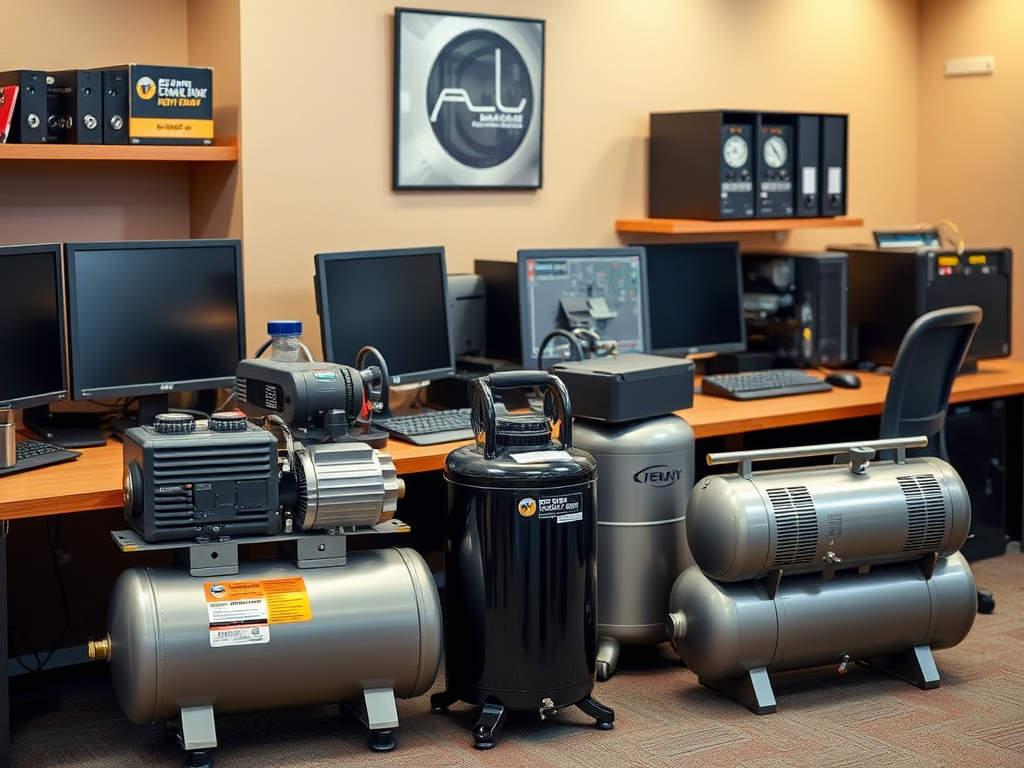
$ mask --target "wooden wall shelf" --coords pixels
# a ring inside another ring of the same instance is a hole
[[[210,161],[233,162],[238,160],[238,144],[237,137],[214,138],[214,146],[173,145],[93,145],[59,144],[0,144],[0,161],[12,160],[76,161],[81,160],[106,161]]]
[[[749,219],[716,221],[712,220],[670,219],[657,218],[623,219],[616,220],[615,227],[617,232],[632,233],[667,234],[698,234],[767,232],[806,228],[857,227],[864,225],[863,218],[844,216],[838,217],[818,218]]]

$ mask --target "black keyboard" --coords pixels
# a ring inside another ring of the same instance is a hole
[[[38,440],[23,440],[16,443],[16,461],[14,467],[0,468],[0,476],[64,462],[76,459],[81,456],[81,452],[70,450],[55,444]]]
[[[420,413],[372,420],[373,426],[386,431],[395,439],[417,445],[432,445],[440,443],[469,440],[475,437],[471,423],[470,408],[444,410],[426,411]]]
[[[832,390],[832,386],[819,378],[801,369],[773,369],[765,370],[709,375],[704,376],[701,385],[701,394],[737,400],[751,400]]]

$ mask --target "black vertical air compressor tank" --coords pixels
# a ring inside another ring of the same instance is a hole
[[[596,719],[599,729],[612,728],[614,713],[590,697],[596,678],[597,619],[596,576],[596,464],[591,454],[572,448],[570,408],[566,389],[557,377],[538,371],[496,373],[478,380],[472,405],[477,442],[449,453],[445,466],[448,495],[445,566],[445,652],[446,690],[431,697],[432,709],[442,711],[457,700],[484,707],[473,733],[476,748],[490,748],[510,709],[537,710],[542,718],[573,704]],[[546,388],[544,414],[533,411],[496,415],[492,390],[517,389],[535,386]]]

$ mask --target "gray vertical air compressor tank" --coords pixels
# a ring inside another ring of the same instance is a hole
[[[686,539],[685,518],[688,498],[694,483],[694,432],[688,423],[677,415],[668,415],[617,424],[582,418],[573,421],[576,445],[594,456],[601,476],[597,489],[598,511],[598,644],[597,675],[602,681],[614,674],[620,645],[653,645],[667,640],[664,617],[672,585],[679,574],[694,563]]]

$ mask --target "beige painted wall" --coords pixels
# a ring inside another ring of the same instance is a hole
[[[1019,258],[1024,252],[1024,218],[1021,214],[1021,193],[1018,186],[1024,166],[1024,144],[1020,139],[1024,105],[1021,97],[1024,80],[1024,50],[1021,46],[1021,31],[1024,27],[1024,4],[1016,0],[991,0],[964,2],[957,0],[928,0],[921,27],[919,166],[919,215],[925,222],[947,218],[955,222],[969,245],[1011,246],[1018,258],[1015,277],[1012,339],[1024,339],[1024,275]],[[987,55],[995,55],[996,67],[992,75],[948,77],[943,75],[944,60]],[[1024,345],[1014,341],[1015,358],[1024,355]]]
[[[171,238],[189,236],[188,167],[177,163],[57,163],[26,161],[0,163],[0,244],[99,239]],[[19,69],[54,70],[97,67],[135,62],[187,64],[186,8],[183,2],[163,2],[159,0],[58,0],[44,4],[8,1],[3,3],[4,45],[0,45],[0,71]]]
[[[392,192],[391,187],[392,2],[365,0],[359,2],[246,0],[241,4],[243,221],[246,254],[249,327],[254,344],[267,318],[293,315],[306,322],[308,340],[318,349],[312,286],[312,255],[318,251],[444,244],[451,271],[471,271],[473,258],[514,259],[518,247],[617,246],[614,219],[646,214],[646,137],[649,112],[706,108],[799,110],[849,113],[851,124],[850,212],[871,222],[914,223],[917,205],[917,0],[660,0],[575,0],[504,3],[463,0],[443,4],[443,10],[507,13],[546,19],[546,50],[543,189],[532,192]],[[809,249],[864,238],[865,233],[843,229],[799,233],[786,244]],[[280,94],[288,94],[298,108],[293,114],[281,108]],[[768,235],[746,239],[772,246]]]
[[[0,242],[235,235],[245,242],[250,349],[262,342],[266,319],[291,315],[307,322],[307,341],[319,352],[312,286],[312,255],[320,250],[444,244],[452,271],[471,270],[473,258],[512,259],[520,247],[614,245],[635,239],[616,235],[613,220],[646,213],[646,122],[651,111],[717,108],[844,112],[850,115],[849,213],[865,218],[865,228],[797,231],[778,243],[769,234],[744,236],[744,246],[817,249],[833,243],[869,240],[870,229],[946,217],[958,222],[971,242],[1024,247],[1014,191],[1022,151],[1014,138],[1024,57],[1013,40],[1024,9],[1013,0],[828,0],[521,0],[515,3],[456,0],[433,8],[457,11],[505,13],[546,19],[544,188],[531,192],[392,192],[391,187],[392,3],[366,0],[51,0],[45,15],[31,2],[7,2],[0,69],[87,67],[127,61],[208,64],[215,66],[218,132],[242,137],[239,164],[0,162]],[[988,78],[941,78],[944,57],[996,54],[997,74]]]

